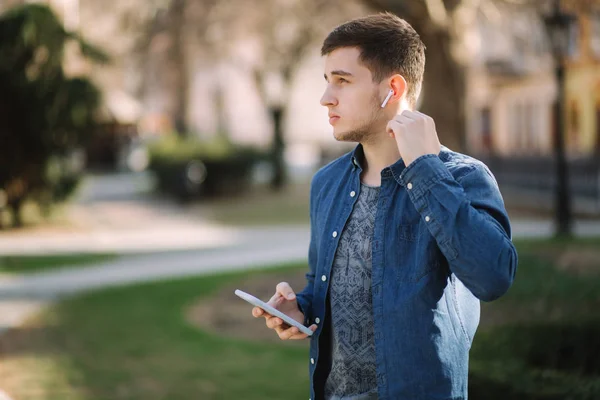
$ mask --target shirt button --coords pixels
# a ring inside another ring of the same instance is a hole
[[[310,362],[311,360],[311,364],[313,364],[314,366],[315,362],[314,358],[311,358]]]
[[[336,238],[338,234],[337,231],[334,231],[332,234],[333,237]]]
[[[323,282],[325,282],[327,278],[325,275],[321,275],[323,276],[321,278]]]
[[[426,222],[429,222],[430,221],[430,217],[428,216],[426,216],[425,219]]]
[[[355,191],[351,191],[350,195],[351,197],[355,197],[356,193]]]
[[[318,318],[315,318],[315,323],[319,324],[320,322],[320,318],[316,317]]]
[[[411,190],[413,186],[412,183],[408,183],[407,186],[408,189]]]

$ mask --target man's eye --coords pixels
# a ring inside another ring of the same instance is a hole
[[[339,78],[338,82],[343,83],[348,83],[348,81],[342,78]]]

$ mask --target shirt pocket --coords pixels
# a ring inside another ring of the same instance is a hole
[[[421,280],[432,272],[440,267],[439,250],[435,241],[422,222],[410,224],[401,224],[397,226],[397,230],[393,253],[394,257],[394,263],[398,280],[402,282],[415,283]]]

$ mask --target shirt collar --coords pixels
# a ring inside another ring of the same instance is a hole
[[[352,155],[351,160],[352,165],[353,169],[357,168],[361,171],[363,170],[364,158],[364,152],[362,144],[359,143],[355,148]],[[390,175],[399,176],[406,167],[401,157],[400,159],[390,166],[385,168],[382,172],[383,175]],[[451,150],[446,147],[442,144],[441,150],[438,156],[444,161],[447,161],[448,157],[448,154]]]
[[[357,168],[361,171],[363,170],[364,160],[364,152],[362,144],[358,144],[352,154],[351,161],[353,169]],[[404,162],[400,159],[392,165],[383,169],[381,172],[381,177],[390,176],[396,174],[400,174],[405,167]]]
[[[362,172],[362,167],[364,160],[364,153],[363,149],[362,144],[359,143],[356,147],[352,154],[351,161],[353,169],[359,168]]]

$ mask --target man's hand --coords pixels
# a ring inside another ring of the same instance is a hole
[[[427,154],[433,154],[438,155],[441,149],[441,145],[435,128],[435,124],[432,118],[424,114],[417,111],[404,110],[401,114],[396,115],[396,117],[388,122],[386,131],[391,137],[395,138],[399,151],[404,163],[407,167],[418,158]]]
[[[299,310],[295,293],[287,282],[280,282],[276,288],[276,292],[267,303],[271,306],[287,315],[302,324],[304,323],[304,314]],[[257,318],[263,316],[265,317],[267,327],[275,330],[282,340],[286,340],[291,339],[295,340],[300,339],[304,339],[309,336],[299,332],[298,327],[291,327],[280,318],[274,317],[258,307],[254,307],[252,311],[252,315]],[[314,324],[309,327],[313,332],[317,330],[317,325]]]

